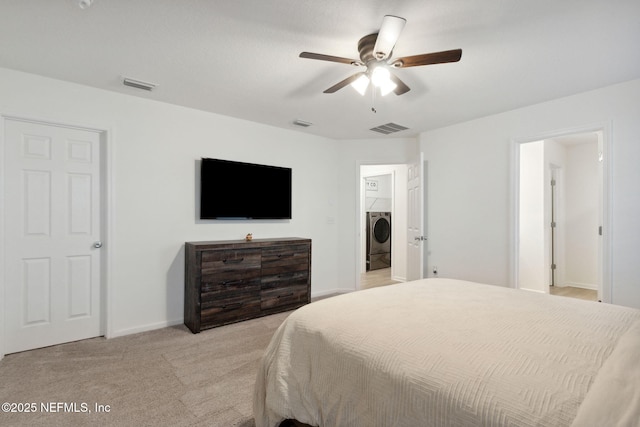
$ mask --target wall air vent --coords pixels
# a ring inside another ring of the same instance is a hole
[[[123,77],[123,83],[126,87],[127,86],[148,91],[151,91],[157,87],[158,85],[153,83],[145,82],[140,80],[132,79],[127,77]]]
[[[388,123],[383,125],[382,125],[369,129],[372,131],[387,135],[393,133],[409,129],[408,128],[394,123]]]
[[[308,127],[312,125],[312,123],[304,121],[297,119],[292,123],[295,125],[303,127]]]

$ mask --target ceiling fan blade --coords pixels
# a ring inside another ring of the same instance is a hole
[[[393,90],[396,95],[401,95],[409,91],[410,89],[405,83],[392,73],[390,75],[390,79],[396,84],[396,88]]]
[[[457,49],[453,50],[445,51],[398,58],[391,63],[391,66],[398,68],[403,68],[426,65],[455,62],[459,61],[461,59],[462,51],[461,49]]]
[[[324,91],[323,93],[333,93],[357,80],[361,75],[365,74],[364,72],[360,72],[353,75],[343,80],[329,88]]]
[[[356,66],[364,65],[358,60],[352,59],[334,56],[315,53],[309,52],[301,52],[299,57],[304,58],[318,60],[322,60],[326,61],[342,63],[352,65],[358,65]]]
[[[407,21],[403,18],[391,15],[386,15],[383,19],[382,24],[377,37],[373,52],[374,56],[379,60],[384,59],[390,56],[395,45],[406,22]]]

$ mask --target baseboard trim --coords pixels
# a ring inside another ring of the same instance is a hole
[[[114,338],[144,332],[170,327],[183,324],[183,319],[177,319],[179,320],[174,320],[154,323],[132,328],[124,329],[115,332],[107,338]]]
[[[342,294],[349,293],[355,291],[352,289],[342,289],[338,288],[336,289],[335,289],[324,291],[313,293],[311,295],[311,299],[314,300],[320,298],[337,295],[338,294]]]
[[[572,287],[591,290],[596,290],[597,292],[598,288],[597,285],[591,284],[580,283],[572,282],[565,282],[562,286],[557,285],[555,286],[562,287]]]
[[[545,292],[541,290],[532,289],[526,288],[518,288],[518,289],[530,292],[545,294],[547,292]]]
[[[107,337],[109,338],[115,338],[128,335],[150,331],[183,324],[183,319],[174,320],[154,323],[132,328],[122,329],[114,332]],[[335,295],[353,292],[353,289],[342,289],[339,288],[330,290],[312,293],[311,299],[313,300]]]

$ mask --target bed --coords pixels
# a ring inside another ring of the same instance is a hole
[[[278,427],[285,419],[320,427],[487,426],[640,426],[640,310],[451,279],[425,279],[417,281],[351,293],[314,302],[292,313],[275,333],[259,365],[253,405],[256,427]]]

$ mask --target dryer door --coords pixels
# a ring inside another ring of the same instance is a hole
[[[369,233],[369,254],[374,254],[387,253],[391,252],[391,240],[390,238],[391,232],[390,213],[387,212],[371,213],[371,221]]]
[[[379,243],[386,243],[390,236],[390,223],[386,218],[382,217],[375,222],[373,233],[375,240]]]
[[[371,244],[370,251],[368,255],[368,261],[369,269],[372,270],[391,267],[391,232],[390,213],[386,212],[382,212],[375,215],[378,217],[372,219],[373,223],[371,224],[370,237]]]

